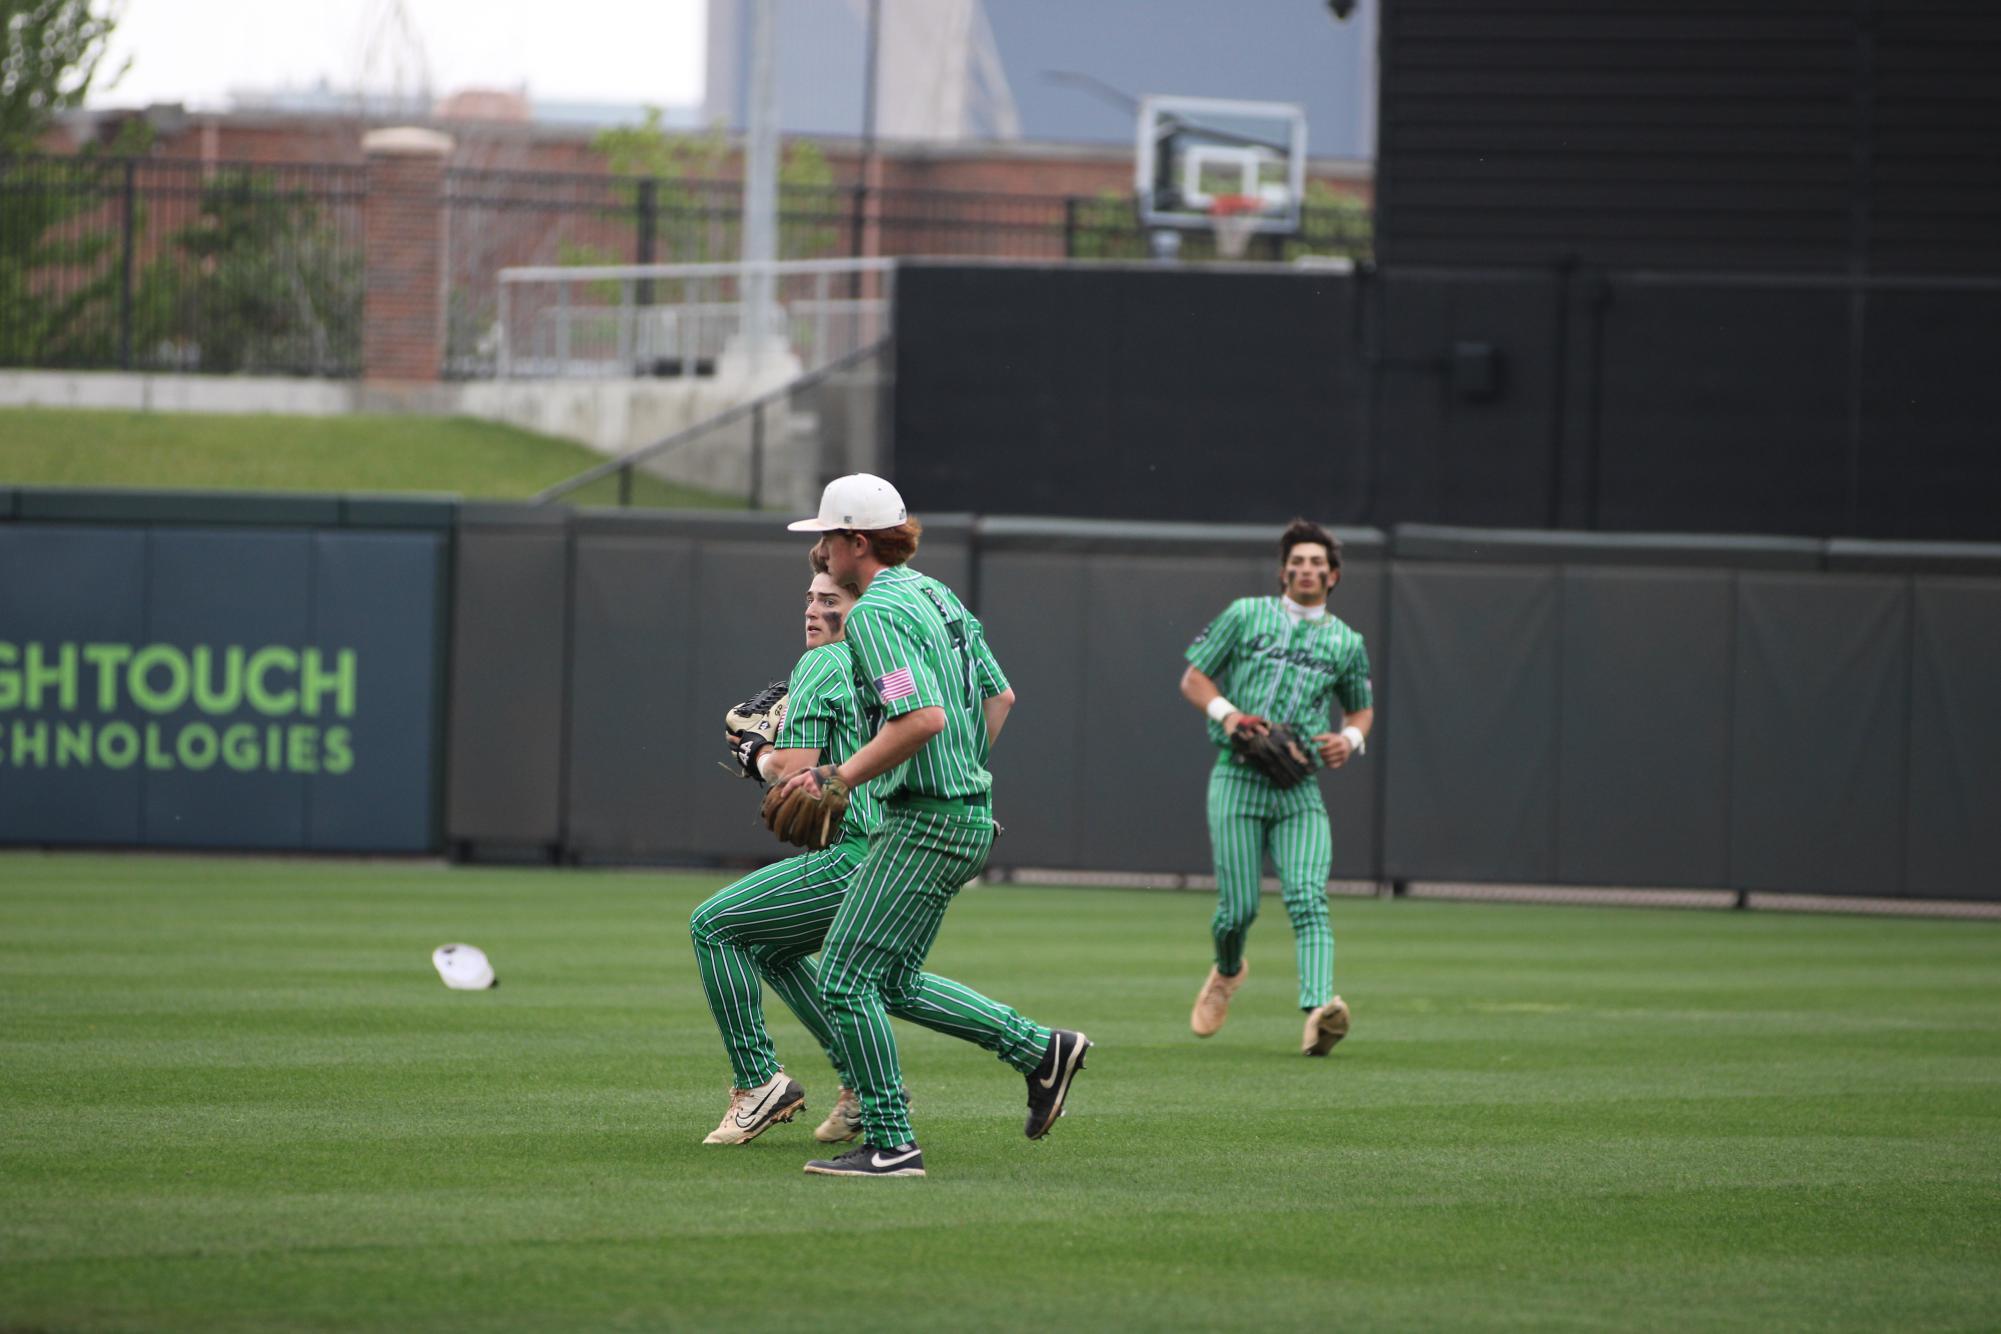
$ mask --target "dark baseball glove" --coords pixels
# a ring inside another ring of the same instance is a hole
[[[783,720],[788,691],[787,681],[772,681],[753,696],[728,710],[725,717],[726,740],[735,762],[721,766],[741,776],[763,782],[756,765],[759,752],[773,743]]]
[[[776,785],[767,792],[762,809],[763,821],[781,841],[810,850],[825,849],[840,837],[842,818],[849,805],[849,789],[837,776],[833,765],[825,765],[807,771],[807,781],[796,786]]]
[[[1233,752],[1242,762],[1256,769],[1279,789],[1290,789],[1306,779],[1313,773],[1314,765],[1311,751],[1285,724],[1272,724],[1267,729],[1245,724],[1232,732],[1230,739]]]

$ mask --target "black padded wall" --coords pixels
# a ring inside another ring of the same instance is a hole
[[[453,589],[447,837],[456,844],[487,843],[552,852],[563,840],[563,748],[569,596],[567,511],[519,506],[468,506],[461,512]]]
[[[1377,162],[1379,255],[1387,264],[1544,264],[1567,254],[1590,266],[1841,272],[1853,266],[1886,273],[2001,272],[2001,234],[1992,224],[2001,195],[1991,148],[2001,130],[2001,16],[1990,6],[1946,0],[1795,0],[1783,5],[1684,4],[1668,0],[1553,0],[1528,11],[1471,0],[1414,0],[1385,6],[1381,44],[1381,128]]]
[[[1746,575],[1738,583],[1733,732],[1731,868],[1741,888],[1877,895],[1902,892],[1905,866],[1907,745],[1899,744],[1899,732],[1908,727],[1910,588],[1905,580],[1862,576]]]
[[[1360,492],[1358,365],[1343,351],[1353,343],[1353,285],[1340,275],[1200,266],[1111,265],[1058,268],[916,263],[899,267],[896,292],[897,361],[893,477],[904,493],[939,509],[1120,519],[1279,522],[1303,508],[1339,520]]]
[[[1349,560],[1333,609],[1367,636],[1378,688],[1378,723],[1367,758],[1321,781],[1333,823],[1336,877],[1755,889],[1828,894],[1992,897],[2001,793],[2001,698],[1990,687],[2001,649],[2001,549],[1780,539],[1661,538],[1431,528],[1381,535],[1349,529]],[[562,829],[554,850],[574,859],[756,864],[778,853],[755,819],[756,790],[718,770],[720,711],[796,659],[805,544],[763,516],[589,515],[495,548],[472,542],[460,579],[485,590],[460,602],[462,703],[455,711],[454,756],[567,737],[561,766],[481,771],[455,759],[453,812],[526,830]],[[918,562],[972,599],[1020,699],[996,754],[997,866],[1205,875],[1210,868],[1203,794],[1214,752],[1177,687],[1185,644],[1229,599],[1269,591],[1275,570],[1267,528],[944,517],[934,521]],[[518,645],[536,652],[489,652],[476,669],[462,655],[478,645]],[[476,855],[507,837],[451,830]]]

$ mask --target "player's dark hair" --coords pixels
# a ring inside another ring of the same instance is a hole
[[[831,577],[828,563],[820,553],[817,542],[814,547],[809,549],[807,559],[814,575]],[[852,598],[859,599],[862,595],[863,591],[859,584],[852,580],[844,582],[835,581],[839,587]]]
[[[1316,543],[1322,545],[1327,552],[1330,569],[1337,570],[1341,568],[1341,543],[1322,527],[1302,517],[1297,517],[1288,524],[1278,541],[1281,566],[1287,561],[1293,548],[1300,543]]]

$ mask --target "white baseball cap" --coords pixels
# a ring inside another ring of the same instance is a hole
[[[900,495],[888,481],[869,474],[855,474],[836,478],[824,490],[818,517],[788,523],[789,531],[879,530],[895,527],[907,521],[907,511]]]
[[[432,960],[444,983],[448,988],[462,990],[483,990],[498,986],[497,977],[486,955],[477,947],[461,943],[442,945],[433,951]]]

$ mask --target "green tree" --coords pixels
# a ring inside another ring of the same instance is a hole
[[[1149,253],[1146,235],[1140,226],[1133,194],[1106,187],[1090,198],[1076,198],[1066,201],[1067,216],[1066,220],[1068,257],[1076,259],[1144,259]]]
[[[712,262],[734,259],[738,253],[742,203],[736,186],[722,183],[737,151],[719,125],[698,133],[670,133],[658,108],[648,107],[641,125],[609,128],[594,136],[593,145],[621,181],[619,189],[629,217],[638,220],[639,180],[653,180],[662,244],[655,252],[663,261]],[[780,161],[778,258],[811,258],[829,253],[838,241],[842,207],[829,162],[814,143],[795,139],[786,145]]]
[[[96,0],[0,0],[0,364],[60,365],[102,363],[115,351],[115,319],[108,318],[119,294],[120,269],[111,260],[115,233],[101,227],[63,226],[115,196],[114,167],[95,151],[63,163],[28,160],[61,113],[80,105],[100,77],[117,14]],[[117,147],[130,147],[135,141],[128,137]]]
[[[62,112],[81,105],[100,73],[118,15],[95,0],[0,0],[0,158],[33,152],[40,139]],[[124,71],[122,66],[107,82],[113,85]]]
[[[1336,190],[1322,181],[1310,180],[1302,203],[1300,232],[1285,242],[1284,258],[1288,261],[1307,255],[1345,256],[1357,260],[1367,260],[1373,252],[1373,213],[1369,205],[1351,195]]]
[[[169,253],[149,267],[135,299],[142,355],[153,364],[212,372],[344,374],[359,366],[363,294],[362,256],[303,191],[281,189],[268,173],[240,170],[218,175],[202,187],[198,218],[172,236]]]

